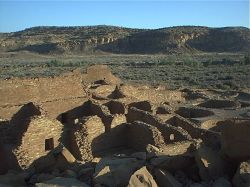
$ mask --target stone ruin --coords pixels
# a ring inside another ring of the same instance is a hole
[[[44,96],[31,95],[47,80],[24,80],[24,84],[28,82],[33,85],[27,98],[22,98],[23,103],[14,103],[6,98],[0,100],[2,110],[0,115],[4,117],[0,122],[0,186],[58,186],[133,187],[138,186],[148,186],[179,187],[183,186],[202,187],[210,186],[215,187],[226,186],[246,187],[250,186],[250,119],[245,117],[249,109],[245,103],[249,101],[244,97],[244,107],[239,101],[231,99],[227,100],[212,98],[199,94],[192,98],[183,91],[174,91],[149,87],[135,87],[130,85],[122,84],[119,79],[113,76],[106,66],[95,66],[88,69],[86,74],[71,74],[50,80],[52,88],[43,91]],[[16,80],[2,83],[3,90],[10,91],[23,89],[21,85],[15,88]],[[74,86],[61,90],[60,85],[64,80],[66,84],[74,80]],[[57,89],[67,93],[52,93]],[[75,97],[69,97],[70,89]],[[191,106],[186,101],[196,103]],[[82,90],[73,92],[78,89]]]

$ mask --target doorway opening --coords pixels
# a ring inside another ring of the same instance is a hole
[[[54,142],[53,138],[48,138],[50,139],[45,139],[45,151],[48,151],[54,149]]]

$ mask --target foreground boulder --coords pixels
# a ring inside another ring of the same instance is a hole
[[[45,156],[38,158],[40,159],[35,160],[31,166],[31,168],[34,167],[34,168],[36,172],[36,173],[47,172],[53,171],[54,168],[56,163],[56,159],[52,153],[51,151],[50,153]]]
[[[250,120],[228,120],[224,122],[225,124],[222,130],[222,135],[221,139],[222,149],[223,154],[224,154],[231,159],[243,161],[249,159],[250,159],[250,137],[249,139],[250,131]]]
[[[144,162],[139,160],[135,158],[103,158],[96,166],[94,176],[94,180],[95,184],[99,184],[104,185],[109,187],[118,186],[127,186],[131,175],[138,169],[141,168]]]
[[[38,183],[34,186],[37,187],[73,187],[71,186],[78,187],[89,187],[88,185],[76,179],[72,178],[65,178],[57,177],[55,178],[42,183]]]
[[[220,177],[222,178],[218,178],[217,181],[216,179],[212,185],[212,187],[232,187],[232,185],[226,178]]]
[[[58,146],[58,147],[51,151],[46,155],[34,161],[31,167],[35,167],[34,168],[37,173],[44,172],[50,172],[54,170],[54,169],[65,170],[68,168],[76,161],[74,157],[66,148],[62,146]]]
[[[155,172],[155,176],[157,184],[161,187],[182,187],[182,184],[175,179],[170,173],[161,169],[157,169]]]
[[[208,181],[222,177],[228,173],[230,171],[228,166],[226,162],[219,156],[218,152],[203,144],[200,144],[196,152],[195,157],[196,162],[199,168],[199,173],[202,180],[207,181]]]
[[[131,177],[129,181],[129,183],[128,187],[136,187],[140,186],[147,187],[157,187],[157,185],[152,176],[148,171],[146,167],[145,166],[135,172]]]
[[[245,162],[243,162],[241,163],[233,179],[233,183],[235,187],[249,187],[250,185],[250,160],[249,160]]]
[[[78,177],[77,177],[79,180],[88,184],[91,184],[92,182],[92,177],[94,173],[94,168],[92,167],[88,167],[86,168],[82,168],[78,173]]]
[[[5,185],[15,187],[26,186],[26,184],[25,179],[27,175],[24,173],[17,174],[13,173],[8,173],[4,175],[0,175],[0,186],[3,185]]]
[[[46,173],[42,173],[40,174],[35,174],[30,177],[28,181],[29,186],[30,185],[33,185],[37,183],[39,183],[50,180],[54,178],[55,178],[55,176],[51,174]]]
[[[150,162],[150,164],[154,167],[155,167],[167,170],[167,171],[174,172],[180,170],[185,170],[186,168],[190,168],[191,166],[195,164],[194,158],[188,155],[182,155],[170,156],[164,155],[160,155],[156,157],[151,159]]]

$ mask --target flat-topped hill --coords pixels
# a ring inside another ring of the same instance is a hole
[[[112,26],[98,25],[100,26],[57,27],[53,26],[39,27],[35,27],[12,33],[0,33],[0,51],[20,51],[24,50],[44,54],[76,54],[109,53],[142,54],[159,54],[182,53],[193,52],[191,53],[206,52],[248,52],[250,49],[250,29],[242,27],[234,27],[214,28],[195,26],[182,26],[157,29],[136,29]]]

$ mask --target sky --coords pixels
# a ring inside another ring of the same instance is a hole
[[[22,30],[26,28],[37,26],[76,26],[99,25],[110,25],[137,28],[159,28],[173,26],[188,25],[216,27],[235,26],[240,26],[249,27],[249,0],[226,0],[222,1],[216,0],[181,0],[168,0],[154,1],[150,0],[126,1],[117,1],[119,0],[108,1],[100,0],[102,1],[66,0],[68,1],[56,0],[52,1],[44,0],[22,1],[24,0],[0,0],[0,32],[12,32]]]

